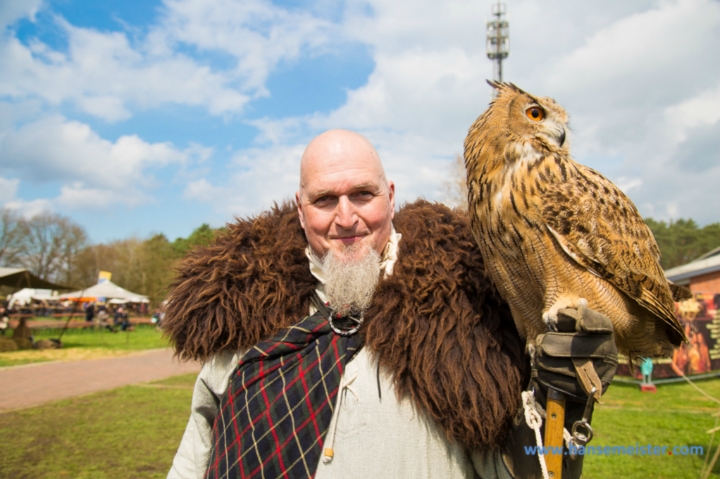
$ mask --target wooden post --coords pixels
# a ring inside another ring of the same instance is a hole
[[[552,479],[561,479],[562,475],[563,451],[564,442],[563,437],[563,433],[565,418],[565,396],[553,388],[549,388],[546,409],[546,416],[544,445],[548,453],[545,457],[549,477]]]

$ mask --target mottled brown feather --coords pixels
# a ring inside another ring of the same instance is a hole
[[[543,218],[547,225],[558,233],[555,237],[563,247],[575,253],[574,259],[580,264],[602,277],[660,318],[666,321],[678,334],[676,341],[682,340],[683,332],[675,317],[672,293],[659,263],[660,253],[652,233],[642,219],[631,200],[617,187],[597,172],[580,164],[574,164],[578,177],[587,187],[587,192],[580,191],[575,182],[556,183],[548,189],[544,199]],[[561,204],[563,209],[556,208]]]

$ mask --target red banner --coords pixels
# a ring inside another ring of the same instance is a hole
[[[676,304],[676,316],[682,325],[689,340],[689,344],[684,344],[675,350],[672,358],[658,359],[654,360],[652,377],[656,379],[679,377],[681,372],[687,376],[709,373],[720,369],[720,309],[717,309],[716,298],[719,295],[696,293],[695,298]],[[617,374],[623,376],[631,375],[629,367],[625,364],[620,364]],[[639,367],[636,367],[634,376],[641,379]]]

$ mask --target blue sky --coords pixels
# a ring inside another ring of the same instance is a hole
[[[236,216],[254,215],[295,193],[299,158],[308,140],[325,130],[340,127],[362,132],[376,145],[402,202],[421,197],[441,201],[447,199],[446,184],[470,123],[487,107],[492,67],[484,52],[484,29],[491,2],[418,0],[409,3],[387,0],[354,1],[172,0],[151,1],[4,0],[0,5],[0,205],[29,217],[45,209],[68,216],[86,228],[93,242],[164,232],[170,239],[187,235],[204,221],[218,227]],[[509,1],[511,53],[505,65],[505,78],[534,94],[554,97],[571,114],[573,157],[611,178],[634,200],[643,215],[663,219],[693,217],[702,224],[720,221],[720,189],[714,184],[720,173],[720,4],[717,0],[609,1],[596,4],[566,0]]]

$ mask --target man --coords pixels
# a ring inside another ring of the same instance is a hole
[[[95,316],[95,307],[94,302],[89,302],[86,306],[85,310],[86,322],[91,323],[92,323]]]
[[[521,389],[527,384],[527,357],[508,310],[485,277],[482,261],[463,217],[441,206],[420,202],[402,208],[395,218],[395,186],[387,180],[377,153],[364,136],[345,130],[331,130],[312,140],[302,157],[295,215],[287,205],[233,226],[210,247],[193,251],[184,261],[167,307],[166,328],[181,358],[205,360],[194,391],[191,417],[168,477],[299,477],[333,478],[342,477],[534,477],[539,471],[538,457],[524,456],[522,445],[535,445],[532,432],[512,422],[518,411]],[[313,383],[315,369],[330,356],[333,370],[322,370],[322,380]],[[309,336],[303,339],[287,339],[299,329]],[[599,372],[606,384],[615,370]],[[276,357],[274,351],[290,346],[290,351]],[[541,377],[536,383],[541,394],[546,383]],[[303,383],[299,394],[288,385]],[[611,333],[602,340],[612,343]]]

